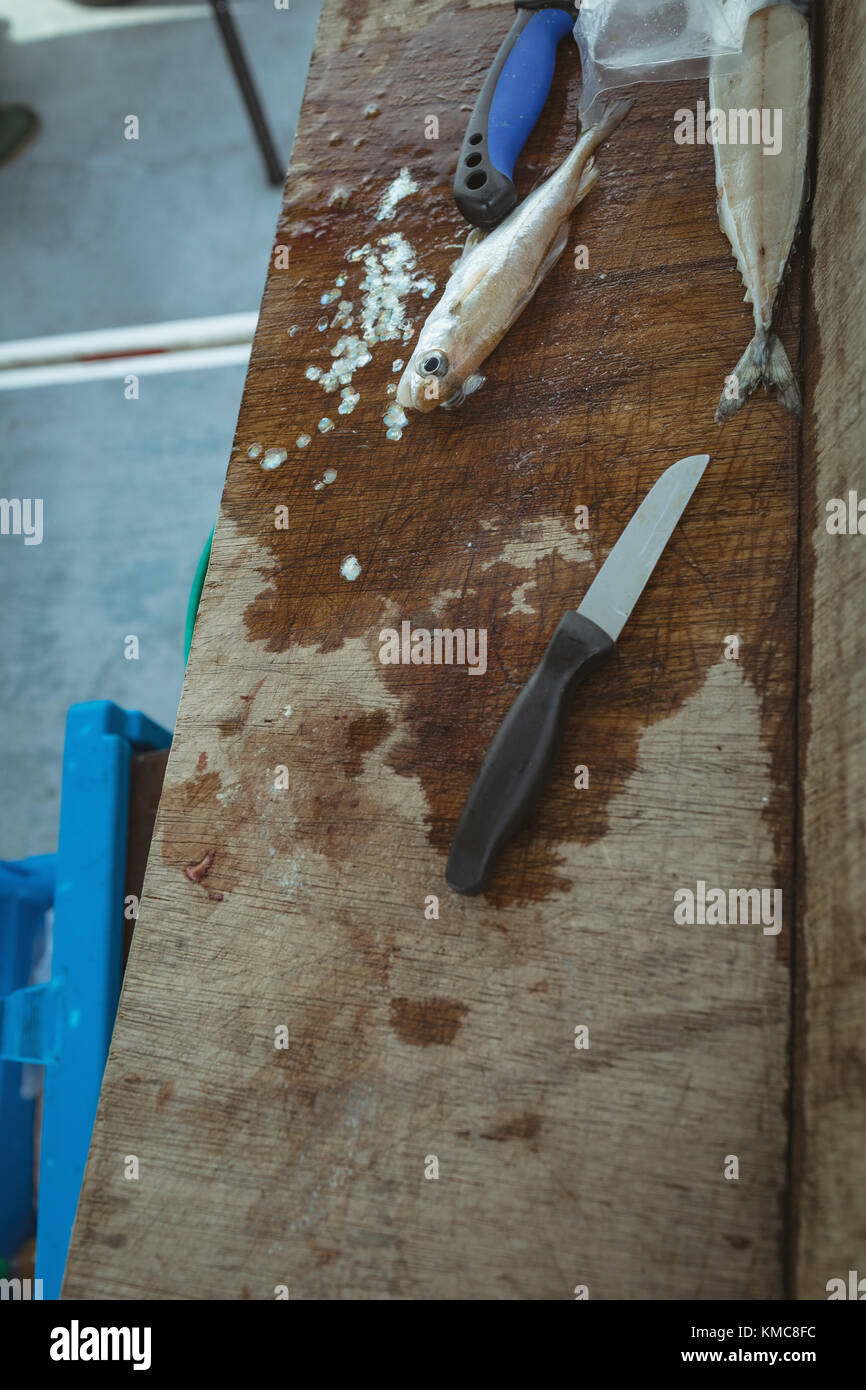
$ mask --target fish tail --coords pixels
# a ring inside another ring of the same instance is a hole
[[[803,413],[800,394],[789,359],[778,336],[761,328],[754,336],[733,372],[727,379],[715,416],[716,423],[722,424],[733,415],[748,398],[759,383],[776,388],[784,406],[798,417]]]
[[[579,203],[586,196],[597,181],[600,176],[600,172],[596,164],[594,156],[591,156],[585,166],[576,191],[575,203]]]
[[[570,189],[569,198],[571,207],[576,206],[586,195],[599,177],[593,158],[595,152],[623,120],[633,104],[633,99],[621,99],[613,102],[604,108],[598,121],[582,133],[578,132],[578,139],[567,162]]]
[[[634,103],[634,98],[626,98],[617,100],[605,106],[598,121],[586,130],[581,137],[586,140],[588,149],[590,153],[599,147],[613,132],[627,115]]]
[[[765,373],[764,379],[767,386],[774,385],[785,408],[799,418],[802,416],[802,400],[792,367],[783,345],[777,335],[769,334],[770,350],[768,361],[768,369]]]

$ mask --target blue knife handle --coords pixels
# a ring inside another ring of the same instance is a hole
[[[489,71],[467,126],[452,190],[461,213],[476,227],[490,228],[496,225],[516,206],[518,199],[513,180],[514,165],[541,113],[551,88],[558,43],[572,30],[577,15],[572,5],[547,3],[542,6],[532,0],[517,0],[517,16]]]

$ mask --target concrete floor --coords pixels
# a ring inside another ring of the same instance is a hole
[[[0,0],[0,101],[24,101],[39,111],[44,128],[32,147],[0,172],[2,264],[0,322],[3,340],[257,310],[281,196],[267,185],[257,147],[212,18],[201,4],[92,9],[63,0]],[[141,377],[139,400],[126,400],[119,379],[0,392],[0,497],[44,498],[44,540],[26,547],[21,536],[0,536],[0,652],[0,859],[52,851],[56,844],[64,718],[70,703],[105,697],[173,726],[182,681],[184,612],[196,562],[216,513],[243,384],[242,366]],[[237,0],[233,7],[283,161],[288,162],[321,0],[296,0],[287,12],[267,0]],[[130,113],[140,117],[140,141],[123,140],[123,120]],[[124,659],[124,637],[139,636],[140,660]]]

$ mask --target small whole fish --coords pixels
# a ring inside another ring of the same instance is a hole
[[[755,334],[727,382],[716,412],[716,421],[721,424],[740,407],[759,383],[776,387],[785,406],[799,416],[802,409],[800,393],[781,340],[771,330],[773,312],[805,197],[810,81],[810,44],[807,20],[788,4],[775,4],[754,13],[748,23],[741,62],[736,71],[727,75],[710,69],[710,107],[739,118],[741,137],[750,115],[760,120],[768,113],[781,120],[781,146],[772,154],[758,141],[714,144],[719,220],[733,250],[746,290],[745,300],[753,305]]]
[[[486,235],[475,230],[469,234],[462,256],[455,265],[443,295],[424,324],[415,350],[401,377],[396,398],[400,405],[429,413],[440,404],[451,409],[484,383],[478,369],[506,334],[566,247],[570,214],[599,177],[592,155],[628,113],[632,100],[612,102],[596,125],[584,132],[558,170],[523,201],[500,225]]]

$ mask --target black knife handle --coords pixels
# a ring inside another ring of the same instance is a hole
[[[560,749],[568,720],[571,700],[579,681],[610,659],[615,650],[615,642],[595,623],[575,611],[566,612],[535,671],[511,707],[495,735],[469,793],[453,841],[446,870],[446,881],[456,891],[467,895],[482,892],[487,885],[496,855],[524,822],[547,782]]]

